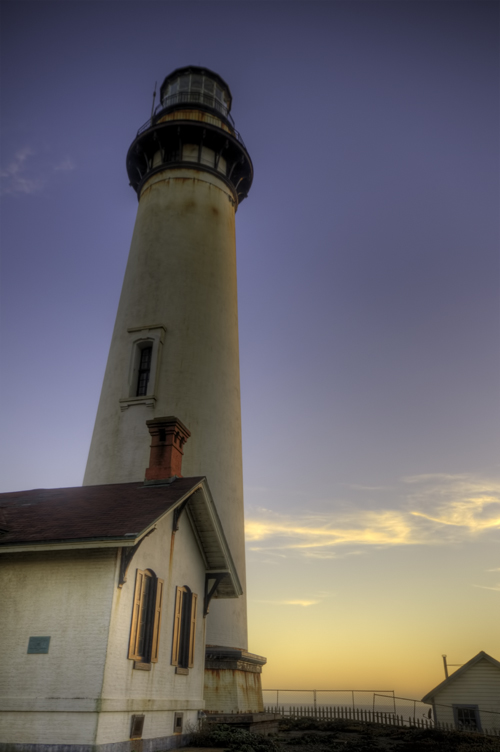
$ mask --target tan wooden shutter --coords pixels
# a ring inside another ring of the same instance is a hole
[[[144,577],[144,572],[138,569],[136,573],[136,578],[134,595],[131,628],[128,659],[137,659],[141,657],[137,655],[137,642],[139,634],[138,626],[141,609],[141,604],[143,591]]]
[[[196,637],[196,623],[197,601],[197,595],[193,593],[191,596],[191,609],[190,620],[189,643],[189,650],[188,667],[191,668],[194,666],[194,657]]]
[[[181,631],[182,612],[183,588],[177,587],[176,590],[176,595],[174,617],[172,652],[172,657],[171,664],[175,666],[179,666],[179,655]]]
[[[164,581],[161,579],[157,579],[156,590],[156,594],[154,616],[153,632],[151,652],[151,662],[158,662],[161,619],[161,613]]]

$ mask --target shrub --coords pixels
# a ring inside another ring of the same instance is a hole
[[[194,734],[191,744],[194,746],[205,747],[223,747],[232,752],[280,752],[281,748],[276,742],[268,737],[253,733],[244,729],[227,725],[213,725],[206,723],[200,732]]]

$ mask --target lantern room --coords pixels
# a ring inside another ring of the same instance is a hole
[[[180,106],[184,106],[189,103],[214,110],[225,118],[229,115],[231,104],[231,94],[228,86],[219,75],[205,68],[191,66],[177,69],[164,80],[160,92],[162,109]]]

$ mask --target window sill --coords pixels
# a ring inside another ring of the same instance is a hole
[[[175,669],[175,673],[179,675],[189,675],[189,668],[185,668],[177,666]]]
[[[121,412],[125,410],[132,406],[139,405],[143,405],[149,408],[154,408],[156,403],[156,397],[153,395],[147,395],[143,397],[127,398],[120,398],[119,400]]]
[[[151,663],[147,663],[138,661],[134,661],[133,669],[145,671],[151,671]]]

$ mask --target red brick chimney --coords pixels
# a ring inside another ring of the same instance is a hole
[[[165,480],[174,476],[181,477],[183,446],[190,436],[190,431],[174,416],[156,418],[146,421],[151,437],[150,466],[146,469],[145,480]]]

